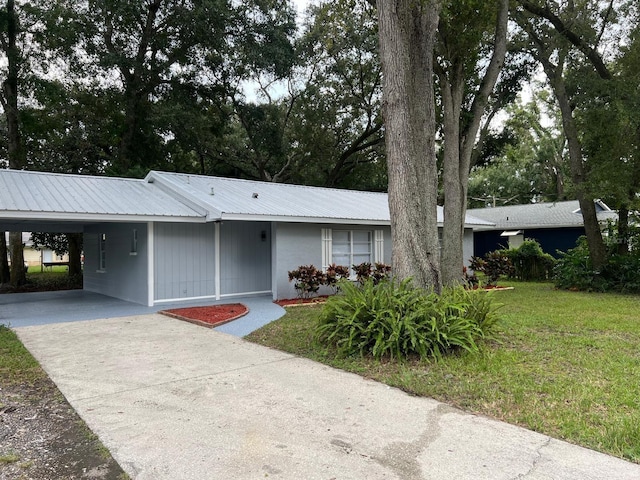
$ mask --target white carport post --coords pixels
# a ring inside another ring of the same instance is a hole
[[[147,265],[148,285],[147,289],[148,293],[148,298],[147,302],[148,306],[154,306],[155,294],[154,287],[155,283],[154,274],[155,276],[154,269],[154,222],[148,222],[147,225]]]
[[[221,223],[219,222],[215,222],[214,233],[214,247],[215,269],[215,299],[220,301],[221,297],[221,289],[220,284],[221,280],[220,251],[220,229]]]

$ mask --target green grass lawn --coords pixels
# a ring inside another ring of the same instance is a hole
[[[450,356],[438,362],[377,362],[368,358],[337,358],[313,340],[314,327],[322,307],[291,307],[283,318],[249,335],[247,339],[357,373],[419,395],[432,397],[471,412],[479,413],[515,424],[590,448],[640,463],[640,296],[557,291],[551,284],[513,283],[514,291],[492,292],[496,302],[504,304],[500,311],[502,319],[496,326],[496,340],[484,343],[479,354],[462,354]]]
[[[0,325],[0,387],[10,385],[24,383],[30,384],[47,377],[37,362],[31,355],[19,340],[14,332],[4,325]]]

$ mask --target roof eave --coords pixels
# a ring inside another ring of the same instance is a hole
[[[223,212],[221,216],[221,221],[258,221],[271,222],[294,223],[310,223],[333,224],[379,225],[384,226],[390,225],[390,221],[383,219],[366,219],[344,218],[313,217],[299,216],[250,214],[228,213]]]
[[[83,213],[55,212],[15,211],[4,211],[2,215],[3,220],[30,221],[35,221],[54,222],[52,221],[89,223],[102,222],[142,223],[149,222],[167,222],[190,223],[205,223],[207,220],[205,216],[146,215],[142,214],[115,214]]]

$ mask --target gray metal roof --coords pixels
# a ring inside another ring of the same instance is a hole
[[[390,218],[387,193],[380,193],[274,183],[195,175],[151,171],[147,176],[147,180],[181,196],[190,204],[206,208],[209,212],[209,218],[213,220],[219,219],[234,220],[261,219],[269,221],[288,221],[307,222],[389,224]],[[492,225],[488,222],[469,216],[467,220],[468,225]],[[438,222],[443,223],[443,208],[438,206]]]
[[[175,200],[175,198],[143,180],[36,172],[13,170],[0,170],[0,216],[3,220],[24,221],[141,221],[204,221],[204,213]]]
[[[293,222],[348,223],[379,225],[389,225],[390,219],[387,194],[370,192],[304,186],[151,171],[144,180],[134,179],[75,175],[13,170],[0,170],[0,228],[28,231],[60,231],[60,224],[65,223],[65,231],[82,231],[82,223],[113,221],[136,222],[152,221],[197,222],[224,220],[255,220]],[[491,226],[490,222],[468,215],[466,219],[466,226]],[[443,208],[437,207],[438,223],[443,224]]]
[[[583,220],[578,200],[549,203],[541,203],[474,209],[469,209],[468,214],[496,224],[494,228],[479,227],[475,230],[510,230],[538,228],[583,227]],[[596,201],[597,218],[602,221],[617,218],[617,214],[600,201]]]
[[[389,223],[389,208],[386,194],[295,185],[195,175],[159,172],[151,172],[147,177],[148,181],[180,196],[186,200],[207,209],[211,219],[240,220],[262,218],[266,220],[301,221],[366,221],[372,223]]]

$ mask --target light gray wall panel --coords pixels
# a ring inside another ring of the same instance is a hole
[[[221,295],[267,291],[271,291],[271,224],[266,222],[250,222],[226,221],[221,224],[220,239],[221,247],[220,252],[221,274]]]
[[[214,224],[156,223],[154,227],[154,277],[155,300],[175,299],[208,296],[213,296],[215,292],[215,247]]]
[[[474,253],[473,229],[465,229],[463,239],[463,262],[464,266],[469,266],[470,260]]]
[[[147,263],[148,247],[147,224],[125,224],[105,223],[90,226],[85,229],[84,242],[84,289],[129,301],[146,305],[148,301],[148,289]],[[99,240],[102,233],[106,234],[106,267],[102,272],[99,268]],[[137,251],[134,256],[132,252],[133,229],[137,230]]]
[[[384,263],[391,264],[391,238],[390,227],[386,226],[343,225],[323,224],[310,224],[278,223],[274,225],[275,237],[274,260],[276,266],[274,270],[274,298],[282,299],[287,298],[295,298],[297,294],[292,282],[288,282],[288,272],[296,269],[300,266],[312,264],[318,268],[322,266],[322,254],[321,231],[324,227],[339,230],[366,230],[370,231],[383,230],[384,234]],[[319,294],[330,293],[330,290],[321,290]]]

